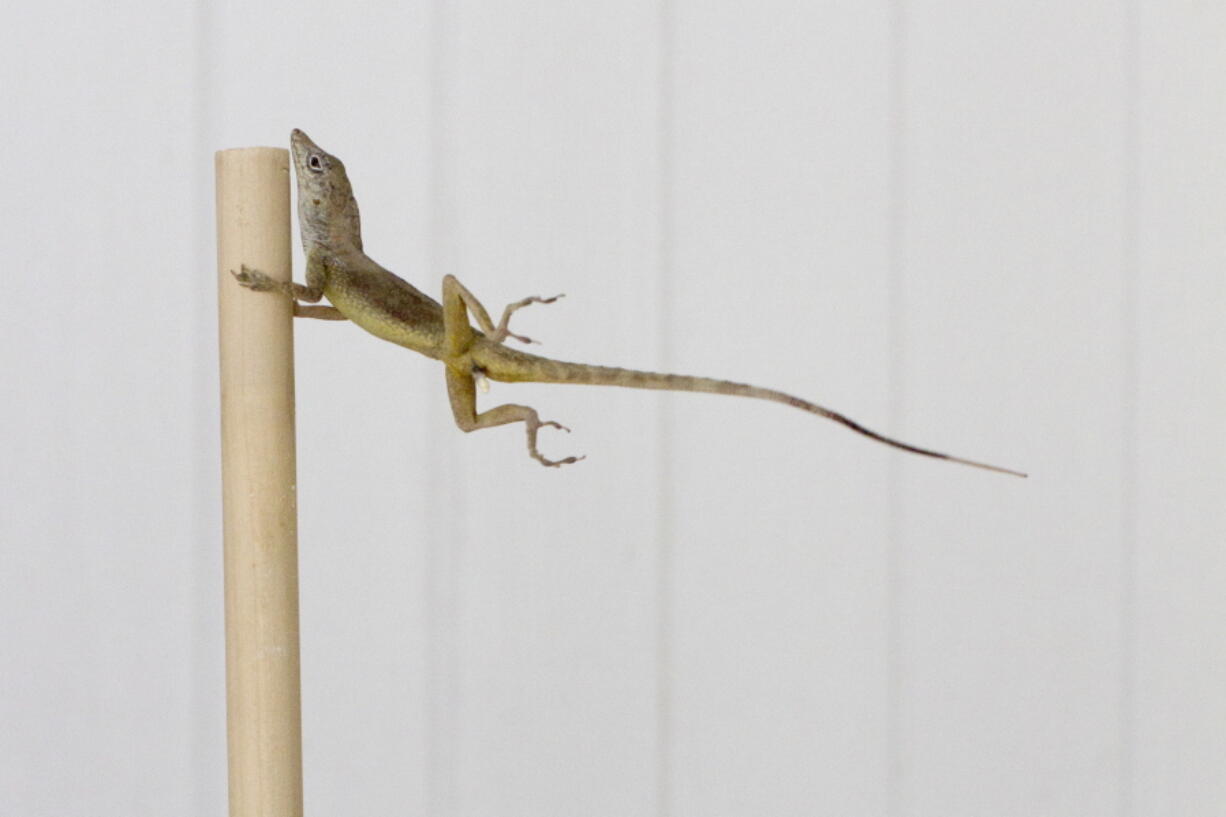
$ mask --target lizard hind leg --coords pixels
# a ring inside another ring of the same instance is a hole
[[[529,454],[544,466],[556,467],[581,461],[584,456],[572,456],[557,460],[551,460],[543,456],[537,448],[537,436],[540,428],[548,426],[570,432],[565,426],[553,421],[542,421],[536,410],[526,406],[514,404],[503,404],[480,413],[476,412],[476,393],[474,380],[471,374],[462,373],[447,365],[446,370],[448,393],[454,417],[458,427],[466,432],[522,421],[525,426]]]
[[[481,330],[492,343],[501,343],[510,337],[526,344],[536,343],[532,339],[509,331],[509,321],[516,311],[534,303],[550,304],[565,296],[561,294],[547,298],[536,296],[530,296],[507,305],[497,326],[493,324],[488,312],[478,299],[461,283],[452,275],[444,276],[443,297],[444,304],[450,303],[461,304],[472,314]]]

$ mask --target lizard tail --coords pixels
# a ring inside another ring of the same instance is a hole
[[[601,385],[670,391],[699,392],[747,397],[781,403],[836,422],[859,434],[889,446],[915,454],[1024,478],[1026,474],[1019,471],[946,454],[912,445],[880,434],[836,411],[780,391],[727,380],[573,363],[540,357],[501,346],[495,355],[474,355],[474,360],[492,379],[507,382],[533,382],[563,384]]]

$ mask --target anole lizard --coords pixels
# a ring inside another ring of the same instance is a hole
[[[528,343],[530,339],[509,332],[508,323],[514,312],[532,303],[551,303],[558,298],[529,297],[507,305],[497,326],[481,303],[452,275],[443,276],[441,304],[373,261],[363,252],[358,209],[343,163],[314,144],[303,131],[296,129],[291,133],[291,151],[297,179],[300,231],[307,262],[306,285],[276,281],[261,272],[244,267],[235,277],[241,285],[257,291],[278,291],[293,300],[297,316],[338,320],[349,319],[370,333],[442,362],[454,419],[464,432],[523,421],[530,455],[547,467],[574,463],[583,457],[549,460],[537,450],[538,429],[547,426],[567,430],[555,421],[541,421],[536,410],[523,405],[505,404],[477,413],[476,396],[478,381],[564,383],[710,393],[751,397],[782,403],[834,421],[878,442],[916,454],[1024,477],[1020,472],[924,449],[883,436],[834,411],[779,391],[722,380],[556,361],[510,348],[503,343],[508,337]],[[326,296],[333,306],[305,306],[316,303]],[[481,331],[476,331],[467,320],[470,311]]]

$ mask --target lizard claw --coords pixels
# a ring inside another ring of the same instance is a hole
[[[559,467],[563,465],[576,463],[586,458],[586,455],[572,456],[556,461],[548,459],[538,454],[535,458],[540,462],[547,467]]]
[[[546,467],[557,467],[578,462],[585,459],[585,455],[567,457],[560,460],[551,460],[540,454],[536,444],[537,432],[542,427],[552,427],[569,433],[570,429],[554,421],[541,421],[535,417],[526,421],[526,426],[528,437],[529,452],[532,457]]]

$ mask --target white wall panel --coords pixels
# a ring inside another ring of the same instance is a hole
[[[958,1],[908,4],[905,52],[907,192],[902,293],[906,434],[926,439],[955,432],[959,445],[1031,471],[1025,485],[960,471],[939,480],[918,479],[919,463],[903,463],[901,695],[904,811],[917,814],[1112,814],[1124,782],[1118,765],[1121,713],[1121,504],[1124,362],[1122,352],[1126,188],[1124,32],[1118,4],[1033,3],[996,7]]]
[[[885,803],[887,558],[883,504],[890,453],[834,425],[777,405],[696,395],[669,397],[672,578],[673,774],[669,814],[744,814],[881,813]],[[769,3],[677,3],[673,20],[672,263],[666,272],[669,366],[784,389],[842,410],[880,429],[887,421],[888,375],[889,68],[887,10],[847,4]]]
[[[0,145],[5,167],[0,203],[6,274],[0,317],[0,367],[5,383],[0,409],[0,740],[0,813],[29,815],[193,813],[201,802],[215,802],[224,765],[222,710],[217,693],[221,678],[220,584],[217,580],[216,487],[213,382],[211,284],[202,274],[211,245],[205,209],[211,172],[201,163],[202,135],[195,130],[198,99],[195,20],[189,8],[149,5],[141,25],[105,9],[55,3],[9,10],[0,42]]]
[[[433,813],[473,814],[649,813],[653,802],[655,763],[655,566],[654,404],[648,395],[593,389],[496,384],[479,402],[482,409],[504,402],[525,403],[574,429],[570,435],[545,428],[539,444],[548,457],[587,453],[588,460],[559,472],[528,460],[522,426],[461,436],[444,406],[441,372],[435,372],[437,455],[447,460],[449,536],[434,543],[440,562],[449,558],[452,593],[434,631],[439,667],[453,688],[437,685],[438,739],[448,744],[451,765],[438,765]],[[442,121],[437,122],[435,255],[441,266],[426,275],[431,290],[445,271],[455,273],[497,316],[505,303],[530,295],[568,294],[556,304],[533,306],[516,314],[514,330],[541,340],[535,351],[570,359],[650,366],[658,305],[651,302],[656,270],[656,6],[652,3],[527,3],[509,5],[462,3],[442,9],[436,71]]]
[[[427,729],[423,659],[427,646],[427,578],[432,480],[428,463],[432,398],[439,399],[437,371],[348,325],[308,321],[296,327],[297,368],[305,803],[308,812],[381,814],[424,811],[427,794]],[[210,5],[209,109],[214,115],[212,148],[254,144],[287,144],[289,129],[299,127],[345,160],[361,207],[365,246],[378,262],[412,277],[428,267],[431,86],[431,5],[424,2],[360,3],[343,7],[284,3]]]
[[[1136,327],[1130,350],[1135,357],[1135,594],[1135,717],[1132,734],[1137,814],[1214,814],[1226,803],[1226,642],[1222,637],[1226,575],[1226,513],[1221,499],[1226,448],[1221,408],[1226,404],[1226,335],[1221,318],[1226,312],[1226,235],[1221,228],[1226,202],[1226,155],[1220,135],[1226,125],[1226,96],[1220,91],[1226,58],[1220,46],[1226,33],[1226,12],[1210,3],[1139,3],[1138,175]]]

